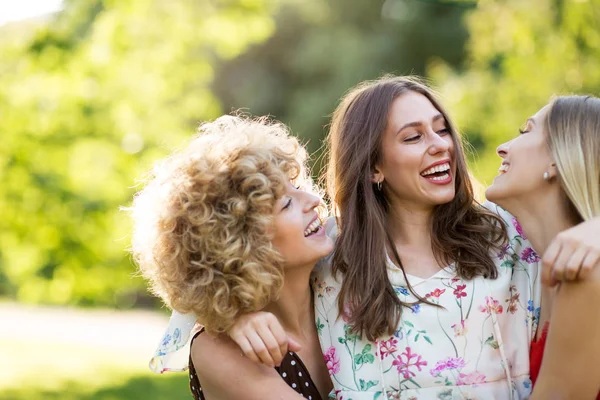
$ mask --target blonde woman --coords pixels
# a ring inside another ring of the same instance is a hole
[[[189,358],[190,388],[195,399],[298,399],[302,398],[319,399],[326,396],[331,386],[314,325],[314,312],[309,277],[317,261],[332,251],[333,243],[325,234],[318,211],[321,201],[312,191],[313,187],[305,169],[306,151],[281,123],[226,116],[200,126],[200,132],[183,151],[177,152],[156,167],[146,187],[136,195],[132,208],[134,222],[133,253],[142,273],[151,283],[155,293],[170,307],[182,314],[195,316],[187,322],[187,328],[196,322],[206,327],[193,335]],[[268,311],[277,317],[283,327],[302,347],[297,353],[278,354],[284,359],[277,368],[259,365],[241,356],[238,347],[224,334],[239,316],[261,310]],[[168,365],[159,365],[165,354],[187,342],[189,330],[177,328],[166,335],[157,354],[155,369],[168,369]]]
[[[557,98],[529,119],[518,137],[499,146],[497,151],[502,160],[499,175],[486,192],[486,196],[506,209],[519,219],[524,234],[537,252],[546,253],[549,262],[562,257],[560,263],[571,267],[569,279],[579,275],[589,276],[583,283],[563,283],[558,290],[547,289],[542,292],[542,310],[536,342],[532,343],[531,374],[535,385],[532,399],[591,399],[600,392],[600,370],[597,365],[600,355],[600,313],[597,308],[600,304],[600,270],[591,268],[600,261],[600,252],[597,248],[600,237],[592,232],[581,240],[589,244],[569,253],[569,257],[556,253],[560,249],[556,244],[547,252],[553,238],[565,236],[563,232],[583,221],[600,220],[600,99],[587,96],[567,96]],[[548,270],[544,280],[553,285],[563,272],[555,271],[554,277]],[[572,244],[563,240],[560,247],[570,248]],[[537,384],[535,382],[541,363],[542,367]],[[546,337],[550,319],[550,334]]]

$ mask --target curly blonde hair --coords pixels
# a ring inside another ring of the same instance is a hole
[[[275,201],[283,195],[289,180],[302,187],[315,189],[305,166],[307,154],[296,138],[292,137],[284,125],[264,118],[257,119],[235,116],[223,116],[213,122],[200,125],[199,132],[184,150],[176,153],[155,167],[146,186],[135,196],[131,210],[134,222],[132,252],[143,276],[151,282],[152,289],[169,307],[183,313],[194,312],[201,324],[214,333],[226,332],[238,315],[259,310],[277,297],[283,282],[283,259],[271,244],[271,231]]]

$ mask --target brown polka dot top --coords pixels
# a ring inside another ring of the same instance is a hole
[[[322,399],[305,366],[298,355],[293,352],[289,352],[282,361],[281,366],[275,368],[284,381],[292,388],[306,399],[313,400],[322,400]],[[190,354],[189,363],[190,389],[195,400],[205,400],[200,383],[193,365]],[[192,342],[197,336],[203,332],[203,329],[194,335]]]

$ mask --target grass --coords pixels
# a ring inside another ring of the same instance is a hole
[[[46,322],[40,319],[40,314],[32,317],[40,326],[21,331],[15,335],[2,335],[3,329],[0,325],[0,400],[171,400],[191,400],[192,396],[188,388],[189,381],[187,373],[169,373],[158,375],[150,372],[147,367],[148,359],[154,349],[151,345],[143,344],[139,346],[132,344],[118,346],[119,339],[125,335],[124,330],[102,332],[92,329],[110,343],[102,345],[102,341],[93,337],[89,339],[68,335],[69,329],[64,321],[55,321],[53,327],[45,327]],[[160,338],[158,333],[150,331],[149,327],[139,322],[139,334],[149,338],[149,342],[153,343]],[[57,327],[66,333],[62,336],[49,333]],[[70,318],[81,318],[83,314],[71,313]],[[81,325],[90,325],[90,321],[76,320]],[[158,329],[162,329],[162,321],[160,321]]]

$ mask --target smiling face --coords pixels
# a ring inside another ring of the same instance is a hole
[[[320,198],[311,193],[296,188],[288,182],[284,195],[276,202],[274,211],[273,234],[272,245],[283,256],[286,269],[298,266],[310,265],[312,267],[319,259],[328,255],[333,249],[333,241],[325,234],[325,230],[318,216],[316,209],[321,202]]]
[[[547,143],[544,126],[548,106],[546,106],[527,121],[519,136],[508,142],[501,144],[497,149],[497,153],[502,159],[502,163],[499,169],[499,174],[494,180],[491,186],[487,188],[486,193],[487,198],[515,214],[512,204],[530,205],[534,206],[541,196],[545,195],[547,190],[552,187],[547,183],[556,176],[556,170]],[[548,179],[543,179],[546,172]]]
[[[401,204],[410,208],[432,208],[437,205],[449,202],[455,197],[455,184],[456,166],[454,160],[455,144],[443,114],[432,103],[427,97],[411,90],[395,99],[390,109],[387,127],[382,139],[381,161],[376,164],[373,179],[375,183],[383,181],[384,191],[392,203]]]

